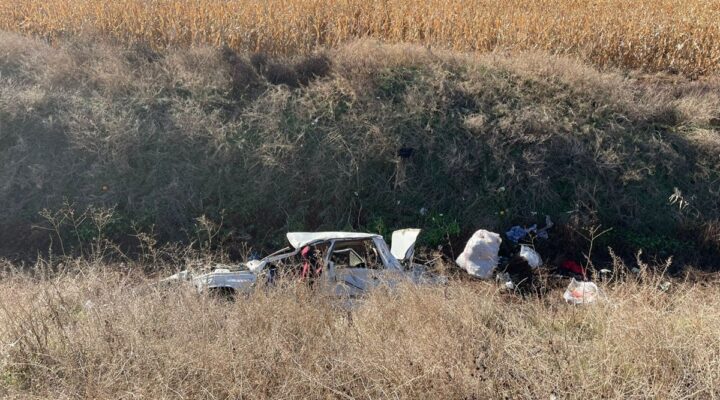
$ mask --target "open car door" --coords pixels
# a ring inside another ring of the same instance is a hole
[[[395,264],[385,265],[385,258],[392,257],[387,253],[388,249],[380,237],[357,240],[336,240],[331,247],[328,264],[329,265],[327,277],[332,287],[331,291],[334,295],[342,297],[353,297],[361,295],[368,290],[386,282],[389,271],[400,272],[399,266],[393,258]],[[378,247],[379,243],[383,245],[382,249]]]
[[[393,232],[391,242],[391,253],[397,260],[404,264],[411,263],[414,255],[415,244],[420,233],[421,229],[408,228],[408,229],[397,230]]]

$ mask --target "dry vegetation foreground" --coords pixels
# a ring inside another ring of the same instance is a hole
[[[74,274],[41,279],[22,274],[6,274],[0,282],[0,396],[12,398],[209,398],[554,398],[710,398],[718,395],[720,381],[720,301],[715,284],[674,283],[668,292],[659,291],[656,278],[605,285],[608,301],[580,308],[563,304],[558,290],[542,298],[523,298],[499,292],[493,284],[477,282],[453,282],[448,287],[428,288],[408,287],[393,293],[378,290],[350,309],[299,286],[284,290],[263,290],[232,303],[200,296],[189,290],[153,287],[149,279],[112,271],[109,266],[80,264]]]
[[[332,1],[318,0],[244,0],[158,1],[136,0],[117,1],[91,0],[5,0],[0,5],[0,29],[33,34],[53,39],[89,33],[117,39],[125,43],[142,41],[157,47],[197,44],[228,45],[240,51],[266,51],[283,54],[305,52],[320,46],[334,46],[361,37],[370,37],[394,43],[417,43],[464,51],[513,50],[543,50],[558,54],[572,54],[597,65],[652,70],[674,70],[693,75],[718,72],[720,56],[720,3],[712,0],[599,0],[515,0],[511,1],[489,0],[395,0],[377,1],[355,0]]]

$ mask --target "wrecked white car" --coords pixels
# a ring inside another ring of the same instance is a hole
[[[248,292],[255,284],[257,280],[257,276],[241,264],[232,266],[217,264],[211,272],[194,274],[190,271],[185,270],[172,275],[160,281],[161,284],[177,282],[191,282],[199,292],[208,292],[212,294],[227,295],[233,295],[237,293]]]
[[[308,281],[325,291],[338,296],[356,296],[367,290],[380,285],[394,286],[403,281],[409,281],[417,283],[443,283],[442,278],[427,276],[421,267],[412,263],[415,243],[420,232],[420,229],[405,229],[393,232],[392,245],[390,249],[381,235],[370,233],[340,232],[293,232],[286,234],[290,245],[260,260],[254,260],[233,267],[218,265],[212,272],[195,275],[187,271],[182,271],[162,281],[189,281],[201,292],[207,291],[225,294],[248,293],[259,282],[263,280],[271,285],[279,275],[288,274]]]

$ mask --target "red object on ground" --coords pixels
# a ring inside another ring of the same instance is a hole
[[[585,271],[583,267],[579,264],[576,262],[572,260],[567,260],[563,262],[561,266],[562,268],[579,275],[585,276]]]

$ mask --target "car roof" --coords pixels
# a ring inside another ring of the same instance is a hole
[[[289,232],[287,235],[287,239],[292,246],[297,249],[313,243],[335,239],[346,240],[363,240],[380,237],[380,235],[371,233],[349,232]]]

